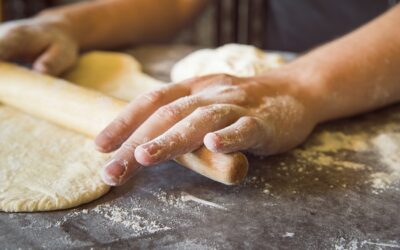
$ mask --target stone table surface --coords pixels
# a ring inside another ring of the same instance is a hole
[[[205,178],[172,162],[146,169],[125,186],[112,189],[108,194],[98,200],[74,209],[52,212],[30,213],[0,213],[0,249],[33,248],[63,249],[67,248],[122,249],[299,249],[400,249],[400,106],[396,105],[372,113],[319,126],[307,142],[297,149],[282,155],[262,159],[249,156],[250,170],[245,182],[237,186],[225,186]],[[128,51],[142,62],[146,72],[162,80],[168,80],[168,73],[172,64],[194,48],[184,46],[169,47],[148,47]]]

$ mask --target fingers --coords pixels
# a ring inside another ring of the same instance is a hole
[[[136,160],[143,165],[152,165],[164,161],[172,159],[179,155],[190,152],[201,146],[204,136],[208,133],[222,128],[232,123],[245,113],[244,109],[240,108],[239,106],[227,104],[218,104],[216,105],[211,105],[199,108],[184,119],[177,123],[163,134],[153,140],[141,145],[135,149],[135,154]]]
[[[114,121],[109,124],[97,137],[95,140],[98,150],[104,152],[110,152],[115,150],[120,147],[123,142],[153,113],[160,107],[165,105],[183,96],[190,94],[190,89],[182,85],[177,84],[173,84],[145,94],[137,98],[128,105]]]
[[[153,114],[132,134],[128,140],[141,143],[145,143],[151,139],[153,139],[166,131],[178,122],[193,112],[197,108],[204,105],[207,105],[207,102],[198,96],[187,96],[174,101],[169,104],[164,106],[160,108]]]
[[[9,60],[21,62],[33,62],[33,70],[43,73],[54,75],[58,75],[71,66],[76,61],[77,55],[77,43],[74,41],[61,31],[50,28],[40,25],[35,25],[33,20],[22,20],[20,21],[15,21],[1,25],[0,28],[0,58],[4,60]]]
[[[210,151],[220,153],[227,153],[261,147],[268,142],[269,135],[271,130],[265,126],[262,120],[254,117],[246,116],[242,117],[233,124],[229,126],[218,131],[212,132],[207,134],[204,138],[204,144]]]
[[[138,172],[143,167],[136,161],[133,153],[137,145],[133,144],[124,143],[122,147],[116,153],[108,164],[107,164],[102,172],[102,177],[104,182],[109,185],[114,186],[122,185],[130,178]]]
[[[180,89],[174,87],[172,88],[167,88],[164,92],[164,90],[152,92],[141,97],[136,101],[132,102],[118,118],[108,127],[110,130],[105,129],[101,135],[106,135],[105,139],[110,139],[112,134],[121,133],[119,136],[115,137],[114,145],[111,146],[114,147],[119,148],[113,156],[110,162],[106,165],[102,175],[104,181],[109,185],[115,186],[123,184],[141,169],[141,165],[136,160],[134,156],[134,152],[137,146],[146,141],[147,137],[139,137],[138,139],[128,136],[132,133],[131,130],[135,130],[142,122],[143,120],[147,119],[148,112],[151,114],[160,105],[169,102],[181,94]],[[96,144],[101,138],[99,135],[96,139]],[[125,142],[120,146],[120,140]],[[170,96],[171,92],[175,94],[175,96]],[[130,137],[125,141],[124,137]],[[144,107],[139,105],[144,104]]]
[[[193,95],[180,98],[166,105],[161,107],[148,118],[130,137],[131,141],[142,143],[146,142],[160,135],[201,106],[205,106],[218,103],[235,104],[242,100],[241,93],[235,89],[229,90],[225,87],[218,87],[213,89],[212,93],[203,93],[203,92]]]
[[[54,75],[58,75],[73,65],[76,60],[77,56],[77,50],[74,48],[69,46],[58,44],[53,44],[35,61],[33,65],[33,69],[39,72],[46,74]]]

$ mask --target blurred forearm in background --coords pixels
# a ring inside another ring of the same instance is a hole
[[[193,26],[181,32],[174,42],[200,46],[211,47],[234,42],[238,43],[251,44],[261,48],[267,48],[264,34],[265,30],[262,24],[266,20],[264,15],[267,1],[261,0],[248,0],[244,1],[236,0],[221,0],[219,1],[213,1]],[[6,21],[30,17],[47,8],[81,1],[83,0],[37,0],[33,1],[29,0],[0,0],[2,5],[1,14],[1,20]]]

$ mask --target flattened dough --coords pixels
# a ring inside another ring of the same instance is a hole
[[[12,108],[0,105],[0,210],[11,212],[26,212],[65,209],[89,202],[106,193],[110,188],[101,181],[99,170],[109,156],[96,152],[92,140],[78,134],[22,113]]]
[[[0,104],[0,211],[17,212],[29,212],[65,209],[89,202],[105,194],[110,188],[102,182],[99,172],[109,156],[97,152],[94,147],[93,140],[84,136],[25,114],[17,110]],[[85,87],[96,89],[102,92],[121,99],[130,100],[142,93],[160,86],[161,82],[141,73],[139,64],[134,58],[120,53],[98,52],[91,52],[81,57],[76,67],[64,77],[69,80]]]

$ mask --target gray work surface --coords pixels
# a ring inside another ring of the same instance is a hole
[[[171,162],[146,169],[124,187],[114,188],[105,196],[89,204],[73,209],[62,211],[35,213],[0,213],[0,249],[33,248],[63,249],[67,248],[126,249],[280,249],[400,249],[400,205],[399,160],[400,109],[398,105],[365,115],[319,126],[305,145],[292,152],[263,159],[249,156],[250,172],[245,182],[237,186],[225,186],[210,180]],[[145,72],[166,80],[172,63],[193,49],[188,47],[155,48],[143,48],[131,52],[143,63]]]

